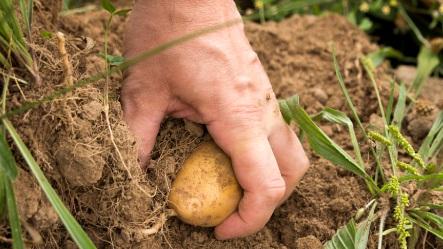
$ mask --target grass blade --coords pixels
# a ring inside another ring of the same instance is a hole
[[[360,119],[357,112],[354,104],[345,85],[344,80],[339,67],[336,56],[335,57],[335,52],[333,52],[333,62],[334,68],[337,78],[339,85],[344,96],[348,107],[351,111],[352,116],[355,121],[360,129],[363,135],[364,135],[365,141],[368,141],[368,137],[365,128],[364,128]],[[372,154],[374,157],[376,164],[377,168],[376,170],[375,181],[377,181],[379,173],[381,177],[383,182],[385,181],[384,171],[383,171],[380,160],[380,155],[371,147],[370,149]]]
[[[284,105],[291,112],[291,116],[293,119],[306,134],[311,147],[314,151],[328,160],[335,164],[339,165],[345,169],[350,171],[357,175],[366,179],[369,178],[365,170],[361,168],[359,164],[355,162],[353,158],[328,137],[314,122],[309,116],[301,107],[298,102],[298,97],[286,99]]]
[[[326,108],[323,110],[313,118],[314,120],[317,118],[321,118],[330,122],[336,123],[338,124],[347,126],[349,134],[350,134],[351,140],[352,146],[353,144],[354,153],[361,168],[363,169],[365,168],[363,160],[361,154],[360,149],[355,132],[353,124],[350,118],[344,113],[337,110],[335,110],[331,108]]]
[[[15,197],[14,192],[11,181],[10,179],[6,178],[5,181],[6,199],[8,212],[9,222],[11,230],[13,241],[13,248],[16,249],[23,249],[25,248],[24,243],[22,237],[20,221],[18,214]]]
[[[430,48],[426,46],[422,46],[419,53],[418,58],[417,69],[417,73],[415,78],[410,88],[409,87],[409,92],[414,92],[415,96],[419,95],[424,84],[427,80],[435,68],[439,63],[439,59],[438,54],[435,54]]]
[[[367,140],[367,136],[364,128],[358,115],[357,111],[349,94],[345,85],[343,77],[340,71],[340,70],[334,51],[333,56],[333,62],[336,75],[342,92],[344,96],[348,106],[351,111],[353,117],[362,131],[365,135],[365,136]]]
[[[405,116],[406,108],[406,98],[407,92],[405,87],[404,84],[401,84],[399,90],[399,94],[395,108],[394,113],[393,119],[391,124],[393,124],[397,126],[401,129],[402,122]]]
[[[413,58],[407,57],[404,55],[399,51],[391,47],[383,47],[378,50],[368,54],[367,56],[375,67],[377,67],[387,58],[394,58],[404,62],[413,62],[416,60]]]
[[[425,160],[434,156],[441,150],[443,143],[443,112],[440,112],[439,115],[430,130],[430,131],[423,142],[420,148],[418,153],[420,153],[424,159]]]
[[[436,181],[443,181],[443,172],[439,173],[424,175],[414,175],[410,174],[399,177],[399,182],[402,183],[404,182],[413,180],[418,182],[423,181],[430,181],[428,180]],[[441,182],[440,183],[441,186]]]
[[[61,219],[69,233],[78,246],[82,249],[96,248],[88,236],[81,227],[63,203],[60,198],[50,184],[42,171],[37,163],[9,120],[5,119],[4,118],[3,123],[6,128],[14,141],[18,149],[30,168],[33,174],[36,178],[41,188],[45,192],[46,196]]]
[[[387,121],[383,105],[379,91],[378,86],[375,80],[375,78],[373,72],[372,66],[370,61],[367,57],[363,57],[361,61],[365,70],[365,71],[369,77],[376,95],[379,108],[379,110],[384,121],[384,124],[387,125]]]
[[[33,5],[33,0],[19,0],[20,11],[21,11],[23,18],[25,21],[25,25],[27,33],[30,34],[31,30],[32,21]]]
[[[422,228],[428,231],[433,234],[438,238],[443,240],[443,228],[442,226],[443,218],[434,214],[428,212],[418,211],[410,211],[409,214],[410,214],[409,219],[414,223],[418,225]],[[431,225],[436,225],[440,228],[435,228]],[[436,223],[433,222],[438,222]]]
[[[411,30],[413,31],[417,39],[424,45],[428,46],[429,44],[429,42],[425,39],[421,33],[420,29],[416,26],[412,19],[411,19],[404,8],[402,4],[399,3],[398,6],[399,12],[406,22]]]
[[[386,109],[386,123],[389,124],[390,124],[391,120],[393,107],[394,101],[394,96],[395,84],[396,86],[395,81],[391,80],[390,83],[390,91],[388,103]]]
[[[423,158],[426,161],[434,156],[440,151],[443,146],[443,111],[441,111],[438,116],[436,120],[434,122],[428,134],[424,140],[418,152]]]
[[[9,179],[14,180],[16,177],[18,173],[17,174],[17,169],[14,158],[10,149],[2,132],[0,132],[0,169],[2,169],[9,178]]]
[[[4,212],[5,214],[6,202],[6,191],[5,186],[6,176],[3,170],[0,169],[0,221],[3,217]]]

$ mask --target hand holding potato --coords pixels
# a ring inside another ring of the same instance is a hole
[[[137,139],[142,163],[147,163],[161,123],[165,115],[183,118],[206,125],[213,139],[232,160],[234,172],[243,190],[243,197],[236,211],[214,230],[218,239],[226,239],[249,235],[261,229],[270,218],[275,208],[289,196],[297,183],[308,168],[308,160],[295,134],[284,122],[281,116],[277,102],[268,78],[261,64],[245,36],[242,25],[238,25],[197,38],[140,63],[130,68],[122,90],[122,96],[125,119]],[[127,27],[125,44],[127,57],[131,57],[139,53],[171,39],[210,25],[221,23],[240,17],[233,1],[206,1],[174,0],[144,1],[138,0],[135,4]]]

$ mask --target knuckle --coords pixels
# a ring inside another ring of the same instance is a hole
[[[282,177],[280,177],[270,181],[266,184],[264,184],[263,196],[266,201],[270,203],[276,203],[280,201],[284,196],[286,191],[286,188],[285,183]]]
[[[304,152],[302,156],[301,156],[298,165],[299,163],[299,167],[304,173],[310,166],[310,162],[308,158]]]

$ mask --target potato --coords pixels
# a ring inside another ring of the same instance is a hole
[[[169,197],[170,206],[174,209],[180,219],[186,223],[198,226],[209,227],[218,225],[237,209],[238,204],[242,196],[242,191],[236,179],[232,168],[230,159],[213,141],[202,143],[185,161],[181,169],[178,173],[172,185]]]

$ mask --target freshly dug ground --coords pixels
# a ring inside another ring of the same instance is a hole
[[[168,119],[163,123],[149,168],[146,173],[139,168],[134,142],[123,120],[119,97],[122,75],[114,75],[108,81],[101,80],[13,118],[13,122],[52,184],[77,219],[99,248],[320,248],[324,243],[362,207],[370,200],[363,181],[311,153],[305,144],[312,166],[289,200],[276,210],[270,222],[258,233],[247,238],[217,242],[211,229],[193,227],[171,217],[157,233],[149,236],[149,228],[161,221],[167,211],[166,201],[170,185],[185,158],[202,141],[208,139],[208,135],[199,133],[185,125],[182,120]],[[360,116],[365,122],[377,120],[375,96],[359,62],[361,56],[377,49],[365,34],[338,15],[319,16],[295,16],[280,23],[269,23],[262,25],[247,22],[246,31],[268,74],[278,97],[285,98],[297,93],[309,113],[314,113],[327,106],[347,111],[332,66],[332,51],[334,47],[348,87],[357,106]],[[66,69],[63,64],[63,56],[58,47],[59,41],[56,36],[43,38],[41,31],[62,32],[66,38],[66,47],[75,80],[85,78],[103,70],[105,64],[100,54],[103,50],[104,38],[104,25],[109,15],[102,11],[95,10],[58,17],[50,11],[53,7],[49,1],[37,1],[33,33],[34,38],[32,48],[40,67],[42,85],[11,84],[10,88],[9,109],[16,107],[24,101],[37,99],[69,84],[65,79]],[[19,177],[14,185],[25,230],[25,238],[31,248],[77,248],[36,183],[24,161],[17,155],[17,161],[21,168]],[[117,17],[111,27],[109,54],[118,55],[122,52],[122,36],[125,18]],[[323,124],[322,128],[347,150],[352,151],[346,130],[339,126]],[[6,238],[11,236],[4,221],[0,228],[0,249],[12,246]],[[389,67],[385,66],[377,72],[382,89],[390,78]],[[108,102],[104,96],[107,84],[109,88]],[[32,78],[24,73],[17,73],[32,82]],[[397,248],[394,241],[385,248]],[[412,128],[411,134],[423,134],[416,131]],[[411,123],[416,117],[407,117]]]

